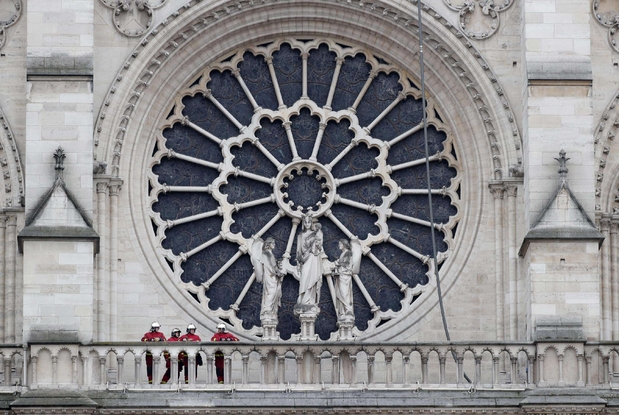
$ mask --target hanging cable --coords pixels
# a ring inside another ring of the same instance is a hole
[[[436,282],[439,304],[444,331],[447,341],[451,341],[444,307],[440,281],[437,256],[436,242],[433,213],[432,194],[431,190],[429,150],[427,130],[427,118],[426,109],[425,86],[424,62],[423,53],[423,30],[421,6],[421,0],[416,0],[418,15],[419,41],[420,76],[421,86],[423,124],[423,133],[425,148],[425,160],[428,196],[429,208],[429,218],[430,224],[434,271]],[[457,364],[457,356],[452,349],[452,356]],[[463,372],[464,378],[471,384],[470,378]]]

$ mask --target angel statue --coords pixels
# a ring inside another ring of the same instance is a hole
[[[338,246],[341,252],[340,257],[334,262],[335,290],[335,298],[336,302],[335,306],[338,318],[338,322],[354,322],[353,298],[352,285],[353,275],[358,274],[359,272],[361,256],[361,247],[358,240],[349,241],[346,239],[339,239]]]
[[[259,238],[251,245],[250,257],[254,270],[256,281],[263,284],[260,318],[263,323],[268,322],[276,324],[277,320],[278,310],[281,302],[282,288],[282,279],[284,275],[281,269],[281,265],[275,257],[272,251],[275,246],[275,242],[273,238],[268,238],[264,241]]]

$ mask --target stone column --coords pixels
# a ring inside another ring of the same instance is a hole
[[[109,290],[109,279],[107,263],[108,259],[108,253],[107,249],[108,243],[107,239],[108,229],[108,214],[109,184],[107,179],[96,183],[97,199],[97,231],[100,237],[100,249],[96,259],[96,298],[95,309],[96,331],[96,337],[99,341],[103,341],[107,338],[109,331],[109,317],[110,313]]]
[[[15,300],[16,268],[16,235],[17,217],[13,215],[9,215],[6,223],[5,256],[5,275],[4,286],[5,290],[4,305],[4,318],[5,336],[4,338],[6,343],[14,343],[16,339],[15,326],[15,320],[16,304]]]
[[[505,289],[503,265],[503,201],[505,189],[502,183],[498,184],[491,184],[491,192],[494,196],[494,219],[495,241],[495,282],[496,304],[496,334],[497,340],[501,341],[505,339],[505,318],[504,314],[505,306]]]
[[[110,294],[109,299],[110,306],[109,321],[109,338],[113,341],[117,341],[118,305],[118,294],[117,290],[118,282],[117,280],[118,276],[118,199],[122,184],[121,180],[112,180],[109,185],[110,203],[110,231],[109,235],[110,247],[110,281],[109,290]]]
[[[511,184],[506,187],[506,191],[508,199],[508,211],[507,215],[508,229],[508,282],[509,304],[509,340],[514,341],[518,339],[518,304],[517,269],[517,251],[516,240],[517,236],[516,232],[517,216],[516,196],[518,187],[514,184]]]

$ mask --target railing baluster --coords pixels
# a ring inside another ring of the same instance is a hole
[[[52,363],[52,384],[56,385],[58,383],[57,379],[58,369],[58,357],[59,356],[55,355],[51,357]]]
[[[403,375],[402,382],[404,386],[406,386],[410,385],[410,357],[411,356],[407,355],[403,356],[403,360],[404,364],[403,369]]]
[[[193,387],[195,385],[196,375],[196,357],[195,352],[191,354],[190,353],[188,360],[188,366],[189,364],[188,373],[188,379],[189,385]]]
[[[12,382],[11,375],[12,375],[11,370],[11,356],[5,356],[4,359],[4,380],[3,385],[6,386],[11,386]]]
[[[284,385],[285,381],[285,355],[280,355],[276,357],[277,361],[277,378],[278,382],[280,385]]]
[[[357,356],[351,356],[349,357],[351,364],[351,369],[352,377],[350,381],[351,385],[356,385],[357,383]]]
[[[297,376],[297,384],[300,385],[303,383],[303,366],[302,368],[303,362],[303,355],[296,355],[295,358],[296,362]]]
[[[498,379],[499,363],[500,357],[498,356],[493,356],[492,361],[493,359],[492,379],[492,384],[495,388],[498,384]]]
[[[517,381],[517,364],[518,360],[517,356],[512,356],[511,359],[511,383],[516,385]],[[561,373],[561,377],[562,379],[562,375]]]
[[[249,355],[242,355],[242,384],[246,385],[247,384],[249,383]]]
[[[160,354],[154,351],[153,356],[153,363],[152,370],[153,368],[152,377],[153,381],[152,382],[153,385],[157,385],[160,383],[159,366],[161,358]]]
[[[546,383],[544,379],[544,355],[539,355],[538,358],[538,366],[539,370],[538,377],[538,386],[545,386]]]
[[[78,368],[77,364],[78,356],[74,355],[72,357],[71,355],[72,369],[72,384],[77,385],[78,381]],[[8,364],[9,374],[10,372],[10,360]]]
[[[445,378],[446,380],[445,372],[446,360],[446,356],[446,354],[439,355],[439,383],[441,384],[445,384]]]
[[[231,356],[225,356],[224,359],[224,383],[226,384],[230,384],[232,383],[231,379],[232,375],[231,364]]]
[[[321,382],[321,356],[319,355],[314,355],[314,383],[316,384],[320,384]]]
[[[124,374],[123,376],[124,368],[124,356],[117,356],[117,363],[118,367],[117,372],[117,383],[121,386],[124,382]]]
[[[367,358],[368,384],[373,386],[374,382],[374,366],[375,356],[373,355],[368,355]]]
[[[37,385],[37,370],[38,356],[33,356],[31,357],[32,371],[32,385],[35,389]]]
[[[142,356],[145,354],[136,354],[135,356],[134,367],[134,371],[135,387],[140,388],[142,382],[141,381],[141,368]]]
[[[333,368],[332,373],[332,384],[336,385],[340,383],[340,359],[338,355],[332,355],[331,360],[332,358],[332,364]]]
[[[214,360],[214,355],[212,354],[207,354],[206,360],[207,370],[207,378],[206,380],[207,384],[213,384],[214,382],[213,374]],[[184,369],[187,370],[187,368]],[[179,381],[180,383],[180,378]]]
[[[391,353],[387,353],[389,354],[385,354],[386,372],[386,385],[388,386],[392,385],[392,376],[393,378],[392,370],[392,366],[393,354]]]
[[[105,387],[107,378],[106,373],[106,356],[102,357],[99,357],[100,369],[100,380],[99,384]]]
[[[463,370],[463,363],[464,357],[465,356],[457,354],[457,383],[460,384],[464,383]]]
[[[428,363],[429,357],[427,354],[421,356],[422,372],[422,384],[427,384],[429,379],[428,378]]]
[[[482,357],[480,354],[479,356],[475,356],[475,375],[474,384],[477,385],[481,383],[481,369]]]

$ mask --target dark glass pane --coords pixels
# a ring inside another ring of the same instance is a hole
[[[399,75],[394,72],[387,74],[380,72],[372,82],[357,109],[357,116],[362,127],[369,126],[379,114],[389,106],[397,97],[398,93],[403,89],[399,82]]]
[[[389,152],[388,161],[389,165],[395,165],[418,159],[425,159],[425,148],[423,130],[421,130],[393,145]],[[431,156],[443,150],[443,143],[446,138],[445,133],[437,130],[434,126],[429,125],[427,129],[429,155]]]
[[[338,123],[334,121],[329,121],[324,131],[317,157],[317,161],[322,164],[328,164],[338,156],[351,142],[355,135],[353,131],[349,129],[350,127],[350,120],[344,119]]]
[[[336,53],[329,51],[327,44],[321,44],[318,49],[310,51],[308,59],[308,97],[312,100],[320,107],[325,106],[336,65]]]
[[[383,140],[388,141],[411,129],[421,123],[423,117],[422,104],[421,100],[415,100],[412,96],[408,96],[407,98],[396,105],[372,130],[372,136]]]
[[[278,103],[269,69],[267,64],[262,56],[254,56],[251,52],[246,52],[243,56],[243,60],[239,65],[241,76],[258,105],[264,108],[274,110],[278,109]]]
[[[207,186],[218,177],[219,173],[216,169],[195,164],[191,162],[173,158],[171,159],[163,158],[160,164],[154,166],[153,171],[158,177],[158,183],[177,186]]]
[[[291,127],[297,150],[299,156],[304,159],[308,159],[311,155],[316,139],[319,128],[320,120],[318,116],[311,116],[309,109],[303,108],[298,116],[291,117]]]
[[[366,61],[366,56],[362,54],[358,54],[354,57],[346,57],[340,71],[332,104],[332,109],[335,111],[350,108],[357,98],[370,74],[371,66]]]
[[[253,113],[253,109],[251,104],[245,93],[235,77],[229,70],[222,73],[218,71],[212,71],[210,74],[211,79],[207,86],[211,91],[214,97],[235,117],[237,121],[244,125],[250,124]]]
[[[379,150],[375,148],[368,148],[366,144],[361,143],[349,152],[334,166],[333,165],[332,173],[335,178],[343,178],[363,173],[367,173],[378,166],[376,158],[379,154]]]
[[[283,43],[279,50],[273,53],[273,64],[281,94],[285,105],[292,106],[301,97],[302,91],[302,59],[300,55],[300,51],[292,49],[289,44]]]
[[[230,149],[234,157],[232,165],[240,167],[244,171],[260,175],[269,178],[277,176],[277,168],[261,151],[249,142],[244,142],[242,147],[235,146]]]
[[[255,134],[262,144],[276,159],[282,163],[287,164],[292,161],[293,156],[285,129],[281,121],[277,120],[272,122],[267,118],[262,118],[260,123],[261,125],[261,129],[257,130]]]
[[[184,126],[177,122],[173,127],[164,130],[163,135],[166,139],[165,147],[171,149],[179,153],[189,156],[218,163],[222,161],[223,157],[219,145],[207,137],[187,126]]]
[[[199,94],[193,97],[184,97],[182,101],[185,106],[183,110],[183,115],[188,116],[189,120],[220,139],[225,139],[239,135],[239,130],[211,101]]]

